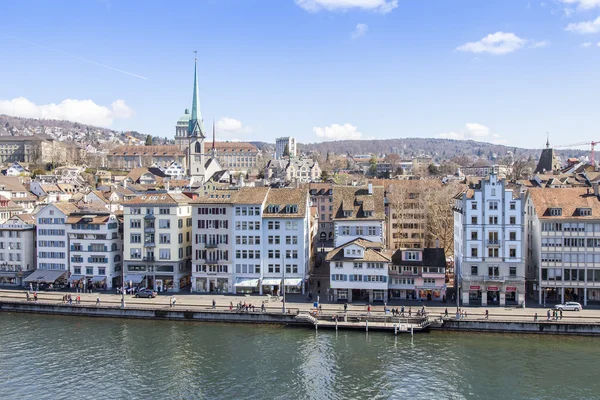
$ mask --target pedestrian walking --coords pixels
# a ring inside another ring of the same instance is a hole
[[[344,303],[344,312],[347,313],[348,303],[346,303],[348,302]]]
[[[96,304],[98,307],[100,304],[100,299],[101,298],[97,297]]]
[[[34,302],[37,302],[38,298],[37,291],[34,291],[33,294]]]
[[[173,305],[173,297],[172,295],[169,299],[169,302],[171,308]]]
[[[26,292],[26,299],[28,303],[30,300],[29,292]]]
[[[321,296],[317,295],[317,303],[321,302],[320,301],[320,297]]]
[[[534,321],[535,323],[538,319],[538,315],[537,311],[534,315]]]
[[[216,307],[216,302],[213,298],[212,303],[212,309],[215,309]]]
[[[563,311],[561,308],[559,311],[560,315],[560,319],[562,320],[563,316]]]
[[[549,310],[547,310],[547,320],[550,321],[551,317],[551,311]]]
[[[265,313],[263,312],[265,312],[265,307],[264,300],[261,305],[261,312]]]
[[[367,310],[369,317],[371,314],[371,306],[369,303]]]
[[[176,303],[176,299],[174,295],[172,298],[172,306],[175,307]]]
[[[233,304],[231,301],[229,307],[230,311],[231,313],[233,308]]]
[[[318,307],[319,311],[319,314],[322,314],[322,306],[323,305],[319,304],[319,309]]]
[[[485,319],[489,319],[489,311],[487,308],[485,311]]]
[[[404,317],[405,310],[404,306],[401,306],[401,316]]]
[[[446,308],[445,310],[444,317],[448,317],[448,309]]]
[[[81,304],[81,298],[79,294],[77,297],[77,304]]]
[[[410,306],[409,305],[408,316],[411,317],[412,311]]]

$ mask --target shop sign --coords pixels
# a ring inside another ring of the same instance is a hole
[[[488,291],[497,291],[500,289],[496,286],[488,286]]]
[[[506,291],[509,292],[516,292],[517,290],[517,288],[515,287],[506,287]]]
[[[472,290],[476,291],[481,289],[481,287],[479,286],[470,286],[469,289]]]

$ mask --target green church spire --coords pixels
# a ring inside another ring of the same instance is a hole
[[[197,57],[195,57],[194,72],[194,80],[193,97],[191,113],[191,117],[189,121],[188,132],[189,136],[205,138],[202,117],[200,111],[199,93],[198,89],[197,76]],[[194,53],[196,54],[196,50]]]

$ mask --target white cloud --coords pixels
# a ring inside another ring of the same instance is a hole
[[[48,119],[65,120],[100,126],[110,126],[115,119],[125,119],[133,116],[134,112],[130,107],[126,105],[124,100],[117,100],[112,103],[110,107],[98,105],[91,100],[84,100],[68,99],[64,100],[58,104],[53,103],[42,105],[37,105],[24,97],[20,97],[9,100],[0,100],[0,114],[13,115],[18,117]]]
[[[223,133],[230,134],[237,133],[235,134],[249,133],[253,132],[251,128],[243,125],[241,121],[233,118],[227,117],[221,117],[216,123],[216,127],[218,131]]]
[[[578,10],[589,10],[598,7],[600,7],[600,0],[561,0],[562,2],[563,3],[573,5],[577,5]]]
[[[496,55],[501,55],[510,53],[523,48],[527,41],[517,36],[513,33],[498,32],[490,34],[476,42],[470,42],[462,45],[456,48],[457,51],[480,53],[488,53]]]
[[[363,23],[360,23],[356,25],[355,29],[352,34],[352,39],[356,39],[361,37],[365,35],[367,33],[368,29],[368,25]]]
[[[321,10],[335,11],[338,10],[345,11],[351,9],[359,9],[384,13],[390,13],[393,9],[398,7],[398,0],[295,0],[297,5],[310,12],[317,12]]]
[[[591,47],[592,45],[592,43],[590,42],[585,42],[581,44],[580,43],[580,47],[585,48]]]
[[[490,128],[480,124],[476,123],[465,123],[465,129],[457,132],[453,131],[445,132],[437,135],[437,137],[447,139],[468,139],[481,140],[490,137],[494,138],[493,143],[502,141],[499,134],[491,134]]]
[[[531,43],[529,45],[530,48],[539,48],[546,47],[550,44],[547,41],[543,40],[541,41],[531,41]]]
[[[329,126],[321,127],[313,127],[313,131],[318,137],[326,139],[335,140],[359,140],[363,138],[363,134],[357,130],[357,127],[347,123],[342,125],[337,124],[333,124]]]
[[[598,41],[597,46],[600,47],[600,42],[599,43]]]
[[[587,34],[596,33],[600,32],[600,17],[598,17],[592,21],[585,21],[576,23],[572,23],[568,24],[565,30],[581,34]]]

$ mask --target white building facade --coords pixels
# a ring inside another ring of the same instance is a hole
[[[297,156],[296,146],[296,142],[295,138],[291,137],[281,137],[276,139],[276,151],[275,158],[280,159],[284,158],[285,151],[287,146],[287,152],[286,156],[293,158]]]
[[[524,222],[523,207],[524,202],[521,195],[506,188],[504,180],[498,180],[497,175],[491,175],[486,179],[481,180],[478,185],[455,196],[454,217],[454,247],[455,269],[458,280],[460,299],[463,305],[522,305],[525,301],[525,261],[523,251]]]
[[[191,270],[191,257],[192,249],[191,242],[192,220],[190,198],[180,193],[152,193],[138,196],[132,200],[123,204],[124,210],[124,248],[123,253],[126,284],[145,286],[157,291],[169,291],[178,292],[190,284]]]
[[[122,269],[123,239],[119,227],[119,222],[116,216],[107,210],[90,210],[83,209],[77,212],[71,213],[66,222],[66,227],[69,243],[70,275],[68,279],[72,287],[80,289],[87,289],[108,290],[122,285]]]
[[[26,276],[35,269],[35,226],[32,218],[27,218],[15,215],[0,225],[0,285],[19,286],[23,285],[23,277]]]

